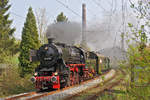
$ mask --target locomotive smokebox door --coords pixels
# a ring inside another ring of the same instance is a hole
[[[30,62],[33,62],[38,61],[38,58],[36,54],[37,54],[37,50],[30,50]]]

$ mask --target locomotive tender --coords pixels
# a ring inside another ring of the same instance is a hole
[[[101,73],[102,70],[110,68],[109,63],[109,58],[107,57],[102,56],[99,54],[93,52],[87,51],[81,48],[75,46],[71,46],[61,43],[54,43],[52,38],[48,39],[48,44],[45,44],[40,47],[39,50],[31,50],[31,57],[30,59],[33,63],[34,61],[38,61],[41,63],[40,64],[35,70],[34,77],[31,78],[31,79],[35,84],[37,90],[39,91],[47,88],[50,89],[58,89],[62,88],[76,84],[78,84],[81,82],[94,77],[95,76]]]

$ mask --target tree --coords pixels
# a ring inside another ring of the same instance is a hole
[[[21,76],[23,76],[27,74],[31,74],[32,73],[34,69],[37,65],[36,63],[32,63],[29,61],[30,49],[38,49],[40,45],[40,43],[38,37],[39,37],[38,34],[36,23],[35,17],[31,7],[30,7],[28,11],[28,13],[26,19],[26,23],[25,21],[22,33],[22,40],[20,46],[20,53],[19,60],[20,62]]]
[[[46,14],[46,9],[44,8],[39,8],[36,12],[36,14],[37,26],[39,34],[39,38],[42,44],[46,43],[47,41],[46,35],[46,31],[48,26],[48,18]]]
[[[125,95],[129,98],[126,100],[149,100],[150,88],[149,86],[150,82],[150,78],[149,74],[150,70],[150,46],[148,41],[148,37],[150,26],[149,20],[150,16],[149,10],[150,8],[150,4],[149,0],[138,0],[138,2],[136,3],[131,2],[131,0],[129,0],[134,11],[138,20],[137,25],[135,25],[131,23],[128,24],[130,28],[130,37],[131,37],[130,41],[128,40],[129,47],[128,50],[128,61],[126,66],[124,67],[128,70],[125,71],[128,71],[131,81],[129,81],[129,85],[127,87],[127,95]],[[131,41],[133,42],[130,42]]]
[[[10,49],[14,48],[15,44],[15,37],[14,39],[13,34],[15,30],[15,28],[11,28],[12,20],[9,20],[9,13],[7,13],[7,12],[11,6],[12,5],[7,4],[9,3],[9,0],[0,0],[0,63],[4,63],[8,62],[8,58],[9,56],[14,54],[14,52],[12,51],[15,51]]]
[[[62,11],[57,17],[56,19],[56,23],[61,22],[68,22],[68,19],[63,13]]]

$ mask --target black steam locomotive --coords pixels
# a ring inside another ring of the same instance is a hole
[[[80,82],[88,79],[91,78],[96,75],[99,74],[103,67],[105,67],[107,70],[109,67],[109,58],[102,56],[100,56],[93,52],[86,51],[81,48],[79,48],[75,46],[71,46],[61,43],[55,43],[54,44],[53,39],[48,39],[48,44],[45,44],[40,47],[39,50],[32,50],[31,53],[31,61],[40,61],[40,65],[35,69],[35,73],[33,78],[32,79],[32,80],[35,84],[37,89],[40,90],[47,88],[52,89],[57,89],[76,84],[79,84]]]

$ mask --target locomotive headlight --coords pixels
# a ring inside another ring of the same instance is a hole
[[[55,72],[54,75],[57,76],[58,74],[58,72]]]
[[[100,59],[99,62],[102,63],[102,59]]]
[[[45,47],[45,50],[48,50],[48,47]]]
[[[39,74],[36,72],[35,71],[34,76],[37,76]]]

